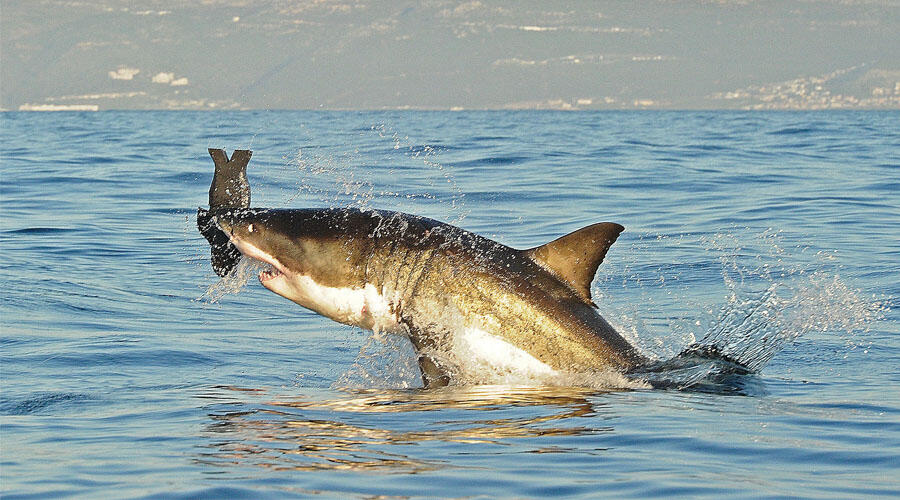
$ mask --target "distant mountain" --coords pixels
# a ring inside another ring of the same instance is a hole
[[[210,0],[204,2],[99,0],[87,1],[48,0],[41,2],[4,2],[0,14],[0,106],[4,109],[405,109],[522,109],[725,108],[729,109],[900,108],[900,8],[895,1],[676,2],[516,1],[421,1],[325,0],[313,2]]]

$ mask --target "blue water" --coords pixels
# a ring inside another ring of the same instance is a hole
[[[80,497],[337,498],[406,497],[758,497],[861,498],[900,496],[900,116],[891,111],[790,113],[693,112],[203,112],[1,113],[0,118],[0,298],[0,492],[4,498]],[[337,325],[269,292],[252,279],[218,280],[208,264],[209,248],[195,228],[195,208],[205,205],[213,170],[207,147],[255,150],[248,170],[255,207],[358,206],[400,210],[440,219],[518,247],[531,247],[596,221],[615,221],[627,227],[601,266],[592,291],[603,315],[647,355],[665,358],[710,333],[758,362],[758,372],[723,384],[668,390],[497,385],[421,390],[405,341]]]

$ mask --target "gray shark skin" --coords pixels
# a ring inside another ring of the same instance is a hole
[[[258,277],[266,288],[335,321],[368,329],[407,333],[416,350],[426,388],[448,384],[455,376],[451,352],[461,332],[474,332],[477,336],[503,340],[501,349],[508,349],[523,364],[560,372],[630,371],[649,362],[598,313],[590,297],[590,282],[610,246],[624,228],[614,223],[594,224],[539,247],[526,250],[514,249],[460,228],[423,217],[396,212],[352,209],[212,209],[212,220],[242,254],[272,266]]]

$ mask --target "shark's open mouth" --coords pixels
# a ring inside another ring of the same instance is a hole
[[[230,241],[245,258],[250,259],[266,267],[259,273],[258,278],[261,283],[265,283],[279,277],[283,276],[285,271],[282,265],[276,259],[249,242],[236,236],[232,231],[224,231],[229,237]]]
[[[264,270],[259,273],[259,282],[265,282],[278,277],[282,275],[283,273],[275,267],[270,264],[268,268]]]

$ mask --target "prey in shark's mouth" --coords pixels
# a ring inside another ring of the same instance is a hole
[[[219,228],[229,237],[229,241],[246,257],[266,265],[267,267],[259,272],[258,279],[267,288],[282,295],[278,290],[285,287],[279,286],[278,279],[286,280],[288,273],[286,267],[273,256],[254,244],[254,233],[260,233],[260,225],[251,223],[241,223],[240,219],[230,218],[226,215],[219,215],[215,217],[215,221]],[[232,210],[228,215],[236,211]]]

